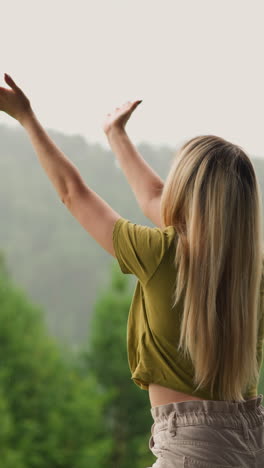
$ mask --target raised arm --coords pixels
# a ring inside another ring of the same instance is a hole
[[[159,176],[147,163],[137,150],[128,136],[124,127],[131,114],[140,101],[136,101],[133,103],[126,103],[121,108],[117,108],[113,114],[108,114],[108,118],[103,127],[111,148],[117,158],[124,173],[134,193],[140,208],[146,217],[148,217],[157,227],[162,227],[160,212],[160,199],[164,184],[163,180]]]
[[[115,210],[94,191],[88,187],[82,178],[77,168],[55,144],[42,126],[32,108],[28,98],[12,79],[7,77],[4,78],[12,90],[0,87],[0,110],[5,112],[17,120],[25,129],[29,137],[40,162],[57,192],[61,200],[70,212],[92,237],[108,252],[115,257],[115,252],[113,242],[113,232],[116,221],[121,217]]]

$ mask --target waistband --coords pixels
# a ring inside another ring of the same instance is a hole
[[[179,402],[173,402],[163,405],[154,406],[150,409],[152,416],[154,420],[162,416],[169,416],[171,412],[178,414],[182,414],[190,412],[221,412],[226,413],[237,414],[240,412],[245,413],[253,410],[259,407],[262,403],[263,399],[263,395],[259,394],[253,399],[245,401],[227,400],[190,400]]]

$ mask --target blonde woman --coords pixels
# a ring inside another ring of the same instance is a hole
[[[4,75],[8,88],[0,87],[0,109],[18,121],[27,133],[42,165],[65,206],[101,247],[118,260],[121,271],[125,274],[134,274],[138,279],[128,318],[128,357],[133,381],[140,388],[149,392],[153,420],[149,448],[157,458],[154,467],[215,467],[264,467],[264,419],[263,394],[257,394],[264,336],[264,297],[262,207],[260,188],[250,159],[242,148],[220,137],[209,135],[197,136],[186,142],[176,153],[165,182],[146,164],[129,139],[124,127],[140,101],[127,102],[105,117],[103,128],[143,212],[157,227],[152,228],[136,224],[123,217],[109,206],[101,197],[86,185],[77,169],[56,146],[40,124],[28,98],[9,75]]]

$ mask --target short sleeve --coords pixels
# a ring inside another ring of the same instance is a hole
[[[153,228],[133,223],[127,219],[123,218],[119,218],[114,225],[113,234],[113,244],[116,256],[122,272],[126,274],[133,274],[145,285],[157,269],[168,248],[175,237],[175,231],[173,226],[169,226],[164,229],[156,227]]]

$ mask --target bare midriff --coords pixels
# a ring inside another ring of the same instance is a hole
[[[151,407],[167,404],[173,402],[178,402],[192,400],[204,400],[204,398],[195,397],[186,393],[180,392],[174,390],[157,384],[151,383],[149,386],[149,396]],[[248,399],[251,400],[257,397],[252,397]]]

